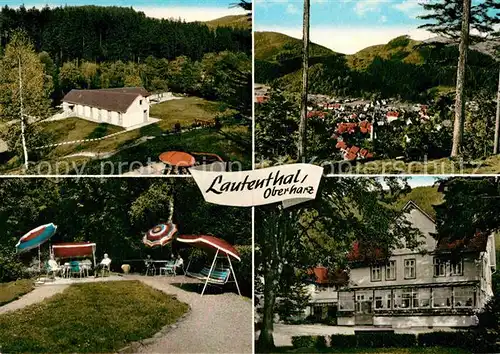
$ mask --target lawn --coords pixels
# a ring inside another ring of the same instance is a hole
[[[470,352],[463,349],[457,348],[432,347],[398,348],[327,348],[322,350],[311,348],[305,348],[295,349],[291,347],[281,347],[276,350],[276,353],[341,353],[364,354],[436,354],[469,354]]]
[[[191,152],[205,152],[218,154],[226,161],[240,161],[244,169],[251,169],[251,140],[248,127],[235,125],[224,127],[220,131],[210,128],[195,130],[178,135],[172,135],[160,137],[139,145],[123,150],[110,158],[101,161],[97,160],[89,161],[85,164],[85,174],[109,174],[111,170],[110,164],[113,164],[114,168],[115,174],[119,173],[118,166],[122,165],[122,172],[129,172],[128,168],[132,162],[142,164],[146,164],[148,161],[157,162],[160,154],[165,151],[176,150]],[[100,170],[103,165],[107,167],[104,171]]]
[[[151,337],[164,326],[175,322],[189,309],[188,305],[178,301],[173,297],[151,288],[137,281],[117,281],[88,284],[74,284],[61,293],[42,302],[11,313],[0,315],[0,342],[4,352],[115,352],[129,343]]]
[[[15,300],[28,293],[34,289],[34,284],[32,280],[28,279],[23,279],[15,281],[6,283],[0,284],[0,306],[4,305]]]
[[[192,96],[186,98],[167,101],[157,104],[151,105],[150,110],[150,116],[154,118],[158,118],[162,120],[157,123],[163,130],[167,129],[169,130],[173,129],[176,123],[180,123],[182,127],[190,126],[196,119],[208,121],[213,120],[217,113],[225,111],[225,107],[220,103],[206,100],[202,98]]]

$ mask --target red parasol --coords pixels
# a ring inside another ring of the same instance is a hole
[[[163,152],[159,157],[160,161],[171,166],[182,167],[190,167],[194,165],[196,161],[194,157],[190,154],[183,152],[175,151]]]
[[[240,255],[237,249],[226,241],[218,238],[214,236],[204,235],[183,235],[176,238],[177,241],[190,244],[195,247],[202,248],[206,250],[216,251],[218,250],[220,254],[227,255],[231,256],[239,261],[241,261]]]

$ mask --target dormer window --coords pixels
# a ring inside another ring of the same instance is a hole
[[[459,259],[461,260],[452,261],[450,265],[450,275],[455,276],[462,276],[463,274],[463,259]]]
[[[439,258],[434,258],[434,277],[445,277],[446,275],[447,261]]]
[[[376,265],[371,267],[371,281],[373,282],[382,280],[382,268],[380,265]]]

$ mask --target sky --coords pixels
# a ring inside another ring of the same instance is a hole
[[[425,186],[433,186],[435,182],[439,179],[439,177],[429,176],[410,176],[408,180],[408,185],[412,188],[420,187]],[[382,178],[380,179],[382,184],[384,188],[385,186],[386,188],[386,183],[384,182]]]
[[[230,8],[230,5],[234,3],[234,0],[138,0],[60,0],[50,0],[46,1],[34,0],[17,1],[13,0],[0,0],[0,4],[16,8],[22,3],[28,8],[35,7],[39,8],[47,5],[54,7],[68,5],[68,6],[85,5],[116,6],[132,7],[137,10],[144,12],[147,16],[157,18],[181,18],[187,22],[198,21],[207,21],[230,15],[245,14],[240,8]]]
[[[429,32],[418,28],[422,21],[417,18],[422,12],[422,7],[418,4],[426,0],[311,0],[311,14],[310,18],[311,28],[311,41],[341,53],[352,54],[371,45],[384,44],[396,37],[406,34],[417,40],[423,40],[435,36]],[[255,6],[255,30],[260,31],[274,31],[286,34],[296,38],[302,38],[302,22],[303,0],[257,0]]]

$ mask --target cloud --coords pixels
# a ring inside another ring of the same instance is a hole
[[[434,37],[433,34],[425,30],[409,27],[399,26],[379,28],[366,26],[350,27],[345,26],[341,27],[331,27],[311,26],[310,34],[312,42],[319,44],[340,53],[349,54],[353,54],[366,47],[378,44],[386,44],[392,39],[402,35],[408,35],[412,38],[418,40],[422,40]],[[273,31],[282,33],[298,39],[302,39],[302,28],[291,28],[276,26],[256,26],[256,30],[261,31]]]
[[[299,12],[297,7],[295,5],[291,4],[289,4],[286,9],[286,13],[291,14],[297,14]]]
[[[362,1],[358,1],[354,7],[354,12],[359,16],[364,16],[367,12],[380,11],[380,5],[386,0],[366,0]]]
[[[422,0],[424,1],[406,0],[400,3],[396,4],[395,3],[392,7],[404,13],[411,18],[416,18],[422,14],[424,12],[422,7],[421,4],[429,1]]]

